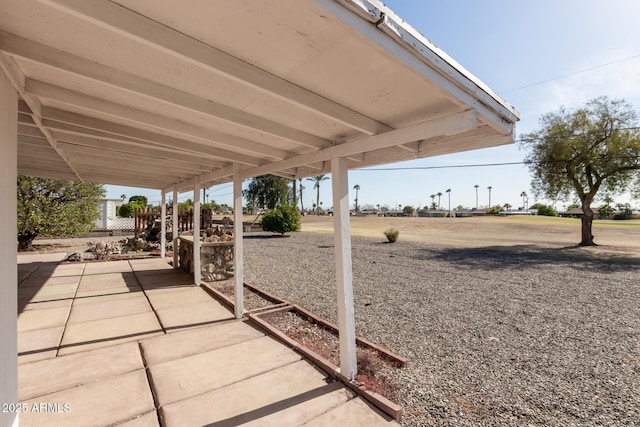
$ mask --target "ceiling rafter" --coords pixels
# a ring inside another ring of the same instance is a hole
[[[141,154],[136,154],[114,150],[106,150],[89,146],[73,144],[59,140],[60,148],[66,153],[71,161],[74,161],[73,155],[89,155],[95,158],[101,158],[105,160],[101,161],[106,164],[110,163],[110,158],[119,162],[123,160],[128,160],[137,162],[144,164],[156,165],[158,167],[163,167],[180,169],[204,172],[217,169],[217,168],[204,164],[173,159],[153,157]]]
[[[368,135],[372,135],[391,130],[389,126],[297,85],[173,29],[112,2],[105,2],[94,0],[41,0],[42,2],[76,17],[100,26],[136,41],[192,63],[224,77],[329,118]]]
[[[367,152],[446,135],[455,135],[476,128],[477,123],[475,110],[468,110],[463,112],[431,120],[415,125],[345,143],[314,152],[293,157],[253,168],[247,168],[242,171],[243,179],[267,174],[289,169],[303,165],[326,161],[336,157],[348,157],[355,154]],[[206,181],[227,177],[231,174],[218,176],[223,170],[202,175],[199,180]],[[181,188],[188,187],[190,182],[183,182],[176,185]]]
[[[54,130],[66,130],[62,127],[58,127],[58,123],[65,123],[92,130],[114,134],[152,143],[172,149],[195,153],[225,161],[236,162],[255,166],[263,163],[263,160],[229,151],[159,133],[145,130],[109,121],[54,108],[43,107],[42,112],[44,125]]]
[[[159,147],[152,147],[140,142],[135,143],[127,142],[122,143],[112,139],[107,140],[74,134],[67,134],[55,131],[52,133],[60,143],[67,142],[77,146],[103,150],[110,152],[116,152],[134,155],[139,155],[146,156],[151,159],[173,160],[185,163],[190,163],[218,168],[224,166],[224,163],[208,159],[204,157],[193,154],[187,154],[179,153]]]
[[[199,114],[238,126],[269,134],[311,148],[322,148],[332,145],[331,142],[316,136],[233,108],[219,103],[190,94],[136,75],[115,69],[51,47],[2,31],[0,31],[0,49],[13,55],[76,75],[106,85],[151,98],[169,105],[174,105]]]
[[[135,108],[91,96],[68,89],[31,79],[26,79],[25,92],[37,96],[47,98],[78,107],[106,116],[156,130],[160,129],[186,139],[220,148],[247,154],[259,154],[274,161],[284,158],[296,153],[278,149],[246,139],[226,134],[216,130],[206,128],[180,120],[148,112]]]
[[[7,56],[0,51],[0,70],[3,71],[29,109],[32,113],[32,121],[36,124],[51,146],[66,163],[69,168],[75,175],[78,180],[82,181],[82,177],[76,172],[70,163],[56,147],[57,143],[46,128],[42,125],[39,113],[41,109],[41,105],[38,99],[30,96],[25,90],[26,82],[26,77],[13,58]]]

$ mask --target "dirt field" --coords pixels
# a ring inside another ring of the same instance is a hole
[[[463,218],[407,218],[351,217],[351,235],[385,240],[383,233],[386,228],[395,228],[400,231],[400,240],[460,248],[464,247],[533,245],[554,248],[575,246],[580,240],[580,219],[530,216],[526,217],[485,217]],[[631,221],[595,221],[593,232],[598,248],[589,248],[594,251],[630,252],[640,255],[640,220]],[[302,218],[302,231],[333,233],[332,217],[311,215]]]
[[[593,232],[599,247],[578,247],[580,220],[541,217],[491,218],[352,218],[353,291],[357,332],[409,359],[407,367],[389,374],[400,385],[399,402],[405,409],[402,424],[406,426],[636,426],[640,419],[640,299],[640,224],[636,222],[597,222]],[[245,236],[245,281],[298,304],[330,320],[337,322],[333,240],[331,217],[304,217],[302,231],[282,240],[260,232]],[[400,229],[400,240],[388,245],[382,231],[389,227]]]

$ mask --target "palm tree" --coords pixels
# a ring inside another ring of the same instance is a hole
[[[490,210],[491,208],[491,194],[492,186],[488,186],[487,188],[489,192],[489,204],[488,206]]]
[[[447,193],[448,197],[448,216],[451,217],[451,202],[450,197],[451,193],[451,189],[450,188],[445,191]]]
[[[357,183],[353,188],[356,192],[355,203],[355,210],[356,214],[357,214],[359,210],[358,203],[358,193],[360,189],[360,187]]]
[[[474,185],[474,186],[476,193],[476,209],[478,209],[478,191],[479,185],[475,184],[477,185]]]
[[[316,208],[316,214],[319,214],[320,206],[319,196],[320,186],[321,182],[329,179],[329,177],[325,176],[328,174],[323,174],[315,176],[306,179],[314,182],[314,187],[317,191],[317,198],[315,206]]]
[[[513,206],[508,203],[505,203],[503,206],[505,210],[508,210]]]
[[[439,192],[437,193],[438,199],[438,203],[437,207],[439,211],[440,209],[440,205],[441,197],[443,193]]]
[[[430,195],[430,197],[432,200],[431,209],[433,209],[435,205],[435,199],[436,195],[435,194],[431,194],[433,195]]]
[[[301,212],[304,216],[304,212],[303,197],[303,189],[305,188],[302,183],[302,178],[300,178],[299,180],[298,178],[299,184],[299,194],[300,202]]]
[[[126,194],[121,194],[120,198],[121,198],[123,202],[124,202],[124,201],[126,198]]]
[[[522,191],[520,195],[522,197],[523,201],[523,210],[526,210],[526,205],[527,193],[524,191]]]

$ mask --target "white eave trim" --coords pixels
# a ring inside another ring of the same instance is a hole
[[[477,97],[479,101],[493,109],[497,114],[514,123],[521,118],[519,112],[478,78],[452,58],[381,2],[377,0],[333,0],[361,17],[374,24],[384,33],[406,49],[423,62],[432,67],[438,72],[464,91]],[[325,4],[323,0],[315,0]]]

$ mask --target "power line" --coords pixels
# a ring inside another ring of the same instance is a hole
[[[501,94],[503,94],[539,85],[572,76],[590,71],[623,62],[631,60],[640,57],[640,53],[636,55],[632,56],[601,64],[569,73],[533,83],[529,84],[519,87],[499,92]]]
[[[483,167],[509,166],[518,165],[540,164],[551,163],[564,163],[570,161],[566,159],[556,159],[552,160],[530,161],[508,162],[486,163],[455,165],[427,166],[400,167],[384,168],[370,168],[354,169],[351,171],[389,171],[412,170],[423,170],[446,169],[466,168]],[[609,160],[618,159],[640,159],[640,155],[636,156],[617,156],[608,158]]]

